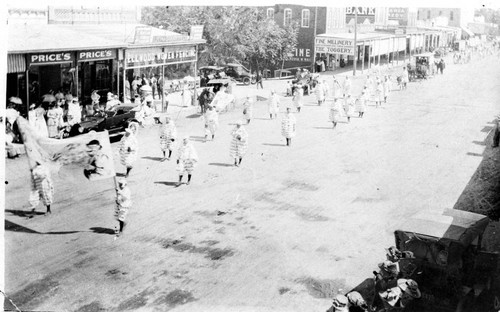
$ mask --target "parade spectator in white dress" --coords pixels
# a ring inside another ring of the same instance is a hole
[[[237,121],[235,128],[231,132],[232,139],[230,145],[230,155],[234,160],[234,165],[238,167],[241,163],[243,158],[246,153],[248,146],[248,134],[241,121]]]
[[[367,88],[365,87],[362,92],[360,96],[356,102],[357,104],[358,117],[362,118],[365,112],[366,108],[366,102],[368,99],[368,97]]]
[[[195,149],[191,142],[189,141],[189,137],[184,137],[181,146],[179,147],[177,159],[177,170],[179,174],[179,180],[176,186],[181,186],[183,176],[186,172],[188,176],[186,185],[189,185],[191,180],[192,174],[194,170],[195,165],[198,160],[198,157]]]
[[[384,90],[381,82],[379,81],[377,84],[375,94],[375,103],[377,108],[380,106],[383,100],[383,94]]]
[[[286,144],[287,146],[291,146],[291,140],[296,134],[296,119],[293,115],[291,111],[291,108],[287,107],[285,116],[283,118],[281,124],[281,129],[282,137],[283,135],[286,139]]]
[[[383,83],[382,81],[383,91],[383,95],[384,103],[387,103],[387,98],[391,90],[391,82],[388,76],[385,76],[384,79]]]

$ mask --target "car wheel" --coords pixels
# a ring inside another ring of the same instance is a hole
[[[251,79],[248,77],[244,77],[242,81],[244,85],[249,85],[251,83]]]

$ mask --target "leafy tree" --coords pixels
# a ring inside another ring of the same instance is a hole
[[[252,7],[220,6],[216,7],[144,7],[142,14],[144,23],[176,32],[183,33],[189,32],[191,25],[204,25],[203,38],[207,41],[199,51],[199,63],[205,65],[212,65],[221,63],[237,61],[258,69],[264,66],[276,66],[288,58],[289,53],[293,51],[297,43],[298,24],[296,23],[284,28],[279,27],[272,19],[266,18],[262,10]]]

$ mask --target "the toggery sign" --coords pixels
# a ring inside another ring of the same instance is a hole
[[[354,40],[350,39],[336,38],[316,38],[316,47],[315,52],[318,53],[341,54],[350,55],[354,55]]]
[[[60,52],[58,53],[42,53],[30,54],[29,57],[29,64],[32,65],[40,65],[57,64],[62,63],[71,62],[75,59],[72,52]]]

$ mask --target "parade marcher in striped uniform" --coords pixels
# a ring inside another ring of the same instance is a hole
[[[241,121],[237,121],[235,128],[231,132],[232,139],[230,145],[230,157],[234,158],[234,162],[235,166],[240,166],[242,159],[246,152],[248,147],[248,134],[246,130],[243,126]]]
[[[381,82],[379,81],[377,84],[375,94],[375,99],[376,107],[381,106],[381,104],[383,100],[383,92],[384,90]]]
[[[195,165],[198,160],[198,156],[194,147],[190,142],[187,136],[183,138],[183,142],[179,148],[178,152],[177,165],[177,170],[179,173],[179,180],[176,185],[177,187],[181,185],[184,173],[187,173],[188,176],[186,185],[189,185]]]
[[[382,81],[383,93],[384,103],[387,103],[387,98],[391,90],[391,83],[388,76],[385,76],[384,79],[383,83]]]
[[[250,122],[252,117],[254,101],[251,97],[250,95],[247,95],[245,102],[243,104],[243,113],[244,117],[248,125]]]
[[[301,108],[303,105],[303,92],[304,92],[301,84],[299,83],[297,87],[294,92],[293,101],[294,104],[297,110],[297,112],[300,112]]]
[[[367,88],[365,87],[362,92],[360,97],[358,98],[357,103],[358,117],[362,118],[365,112],[366,108],[366,102],[368,99],[368,97]]]
[[[330,121],[333,123],[333,129],[335,129],[338,122],[340,118],[341,114],[340,99],[342,98],[335,98],[332,102],[331,100],[329,111],[329,117]]]
[[[46,214],[51,214],[51,205],[53,201],[54,189],[49,170],[47,166],[43,165],[39,162],[36,162],[36,166],[31,170],[31,190],[29,200],[31,207],[31,213],[35,214],[34,213],[36,208],[41,200],[46,207]]]
[[[319,107],[325,100],[325,96],[326,96],[324,87],[323,86],[321,82],[322,81],[318,81],[317,85],[315,90],[316,96],[318,103]]]
[[[291,112],[291,108],[287,107],[286,112],[286,114],[282,120],[281,127],[281,131],[282,135],[286,138],[286,145],[289,146],[291,145],[291,140],[296,134],[296,120],[295,116],[293,116]]]
[[[219,119],[217,111],[215,110],[213,106],[209,105],[208,108],[205,113],[205,141],[208,140],[208,136],[210,135],[212,139],[213,140],[215,136],[215,132],[216,132],[219,126]]]
[[[162,151],[163,155],[163,160],[169,160],[171,156],[174,147],[174,143],[177,138],[177,130],[175,125],[170,116],[166,116],[164,123],[160,127],[160,147]],[[167,149],[168,151],[168,158],[166,154]]]
[[[116,233],[116,236],[120,236],[123,232],[123,230],[126,224],[125,221],[129,211],[132,205],[131,194],[130,188],[129,188],[125,179],[121,179],[117,181],[118,186],[116,190],[117,199],[116,197],[115,216],[119,224],[119,229]]]
[[[330,96],[330,89],[328,85],[326,80],[323,80],[322,85],[322,86],[324,90],[325,98],[329,96]]]
[[[354,103],[352,98],[350,94],[345,98],[344,103],[344,108],[348,122],[350,122],[350,118],[354,115]]]
[[[268,101],[268,106],[270,117],[270,119],[273,119],[273,114],[275,119],[276,118],[279,111],[279,107],[280,101],[279,97],[276,93],[275,90],[271,90],[271,95]]]
[[[333,95],[335,98],[342,97],[343,89],[338,80],[334,77],[333,88]]]
[[[121,164],[126,167],[126,172],[125,177],[129,177],[128,176],[133,167],[133,163],[137,160],[138,142],[136,137],[137,129],[137,123],[131,123],[127,129],[125,134],[122,138],[120,142],[120,156]]]
[[[343,96],[346,97],[346,96],[351,94],[351,85],[352,87],[351,81],[347,75],[343,85]]]

